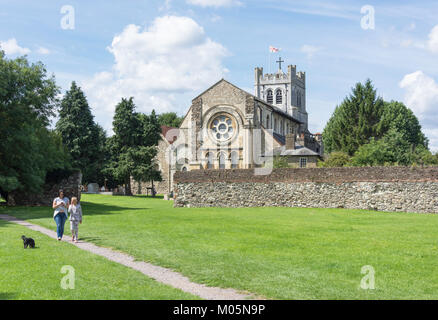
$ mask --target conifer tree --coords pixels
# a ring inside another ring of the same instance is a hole
[[[103,129],[96,124],[87,100],[81,88],[77,86],[75,82],[72,82],[70,90],[66,92],[60,106],[59,113],[59,119],[56,125],[56,129],[62,137],[63,142],[71,156],[72,160],[72,166],[81,170],[83,175],[83,183],[96,182],[101,182],[101,165],[102,167],[104,136]]]
[[[323,136],[325,148],[328,153],[335,151],[343,151],[351,156],[357,151],[360,146],[369,142],[370,138],[380,138],[381,133],[378,129],[381,116],[384,110],[384,100],[378,96],[370,80],[366,80],[365,84],[357,83],[350,96],[344,99],[341,105],[336,108],[332,116],[324,129]]]
[[[113,124],[113,130],[115,134],[111,139],[112,157],[106,168],[105,173],[111,175],[115,181],[126,186],[125,193],[131,195],[131,177],[139,182],[154,181],[161,181],[161,176],[156,164],[155,159],[157,152],[157,147],[161,130],[155,111],[152,111],[151,115],[140,114],[135,111],[135,105],[132,97],[128,99],[123,98],[121,102],[116,107]]]

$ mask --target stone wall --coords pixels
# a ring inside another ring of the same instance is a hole
[[[76,197],[80,200],[81,196],[81,188],[82,176],[81,172],[75,172],[67,178],[63,179],[59,183],[48,184],[44,185],[41,193],[37,194],[32,194],[20,192],[12,192],[8,194],[8,199],[7,204],[10,206],[20,205],[27,206],[51,206],[54,198],[56,198],[60,189],[63,189],[65,196],[69,198]]]
[[[417,168],[401,167],[362,167],[360,168],[320,168],[298,169],[274,169],[270,175],[254,175],[254,170],[213,170],[182,172],[177,172],[174,177],[175,183],[175,207],[248,207],[271,206],[363,209],[385,211],[398,211],[428,213],[438,213],[438,167]]]

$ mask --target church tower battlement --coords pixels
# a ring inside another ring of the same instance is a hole
[[[278,62],[280,67],[276,73],[267,74],[263,74],[263,68],[259,67],[255,68],[255,96],[279,108],[283,111],[291,115],[302,122],[301,131],[306,132],[308,131],[308,115],[306,109],[306,73],[301,71],[297,72],[296,65],[289,65],[288,67],[287,74],[282,71],[281,65],[284,61],[280,58]]]

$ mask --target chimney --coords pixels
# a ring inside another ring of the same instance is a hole
[[[305,137],[304,133],[301,133],[298,138],[297,141],[300,146],[305,147]]]
[[[294,150],[295,148],[295,134],[293,133],[288,133],[286,136],[286,150]]]
[[[320,133],[316,133],[315,136],[315,138],[318,143],[321,143],[322,141],[322,134]]]

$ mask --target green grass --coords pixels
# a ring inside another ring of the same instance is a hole
[[[160,284],[138,272],[107,260],[99,256],[89,253],[64,242],[60,243],[38,232],[32,231],[22,226],[0,220],[0,300],[5,299],[96,299],[190,299],[197,298],[179,290]],[[66,274],[61,273],[61,268],[65,265],[73,266],[75,273],[75,288],[71,290],[65,290],[61,288],[61,280]],[[24,250],[20,237],[24,234],[35,239],[37,248]]]
[[[179,271],[194,281],[214,286],[229,287],[248,291],[268,298],[279,299],[438,299],[438,215],[395,213],[383,213],[357,210],[284,208],[245,208],[239,209],[217,208],[173,208],[172,203],[163,200],[140,197],[118,197],[95,195],[83,195],[84,222],[79,229],[80,238],[102,246],[111,247],[128,253],[139,259]],[[55,226],[50,208],[10,208],[0,207],[0,213],[8,213],[54,230]],[[361,268],[369,264],[375,268],[376,290],[360,290]]]

